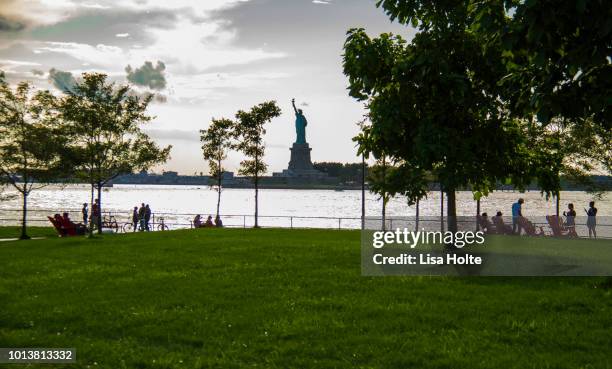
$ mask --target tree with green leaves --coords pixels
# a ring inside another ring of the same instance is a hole
[[[471,28],[482,37],[484,48],[502,48],[502,61],[506,68],[506,74],[499,82],[512,111],[519,116],[535,115],[540,123],[545,125],[557,118],[565,119],[568,125],[594,124],[609,131],[612,127],[612,8],[607,0],[554,1],[550,0],[527,1],[507,0],[486,1],[469,1],[472,14]],[[387,8],[401,1],[385,1]]]
[[[29,239],[27,228],[28,197],[32,191],[46,186],[49,181],[59,178],[66,170],[65,163],[62,159],[62,153],[65,146],[65,138],[61,135],[55,107],[55,97],[48,91],[35,91],[29,82],[21,82],[13,89],[7,82],[0,78],[0,175],[3,183],[8,183],[18,191],[22,198],[22,215],[20,239]]]
[[[145,112],[153,96],[139,97],[131,93],[129,85],[119,85],[107,82],[107,75],[98,73],[84,73],[71,91],[66,91],[59,104],[70,142],[68,153],[73,164],[73,169],[76,177],[90,184],[92,188],[91,205],[93,211],[94,189],[96,188],[100,214],[96,227],[101,234],[102,199],[101,195],[103,186],[119,175],[147,169],[156,164],[164,163],[169,157],[171,146],[161,148],[141,130],[141,126],[153,119]]]
[[[217,218],[220,214],[220,207],[223,175],[225,171],[222,164],[223,160],[227,158],[227,152],[232,146],[232,138],[233,130],[235,125],[233,121],[229,119],[224,118],[220,119],[213,119],[207,130],[200,130],[203,155],[205,160],[207,160],[211,177],[215,179],[216,183],[216,191],[218,192],[216,214]]]
[[[411,162],[419,171],[432,173],[438,179],[447,195],[448,230],[456,231],[456,190],[471,183],[495,182],[520,168],[518,149],[521,139],[513,120],[506,119],[493,94],[488,89],[496,83],[489,79],[490,69],[475,40],[462,28],[463,24],[458,20],[441,34],[421,31],[408,46],[401,37],[385,34],[371,40],[364,30],[351,30],[345,46],[344,71],[349,77],[351,97],[367,101],[372,124],[368,137],[357,140],[365,152],[383,151],[395,160]]]
[[[269,122],[274,118],[280,116],[281,111],[276,102],[277,101],[269,101],[257,105],[253,107],[248,111],[241,110],[236,113],[236,122],[234,130],[234,136],[237,142],[235,147],[247,157],[241,163],[239,174],[252,177],[255,189],[255,209],[254,216],[255,220],[254,227],[258,229],[258,191],[259,177],[265,173],[267,169],[267,165],[263,160],[265,152],[265,146],[263,139],[266,131],[264,125]]]

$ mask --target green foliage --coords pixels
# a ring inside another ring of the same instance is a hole
[[[573,124],[580,125],[587,119],[609,131],[612,126],[612,66],[610,58],[612,54],[612,8],[607,0],[577,1],[558,1],[546,0],[530,1],[499,0],[485,3],[472,1],[473,27],[482,37],[487,48],[503,47],[503,60],[508,74],[499,82],[514,113],[521,115],[535,114],[544,125],[556,118],[566,118]],[[495,4],[497,12],[491,12],[491,4]],[[511,11],[503,12],[503,7]]]
[[[236,122],[234,132],[234,136],[237,141],[235,148],[244,154],[248,159],[241,162],[241,166],[239,172],[241,175],[250,176],[255,180],[266,172],[267,166],[263,160],[265,149],[263,138],[266,132],[264,125],[274,118],[280,116],[281,112],[275,101],[268,101],[252,107],[250,111],[239,110],[236,115]]]
[[[504,179],[510,175],[525,183],[529,178],[523,178],[527,147],[519,121],[509,119],[497,97],[497,80],[502,76],[503,68],[501,61],[495,63],[483,52],[478,38],[467,29],[466,9],[460,6],[453,6],[454,12],[442,21],[434,21],[437,13],[423,18],[423,27],[409,45],[401,37],[388,34],[372,39],[361,29],[350,30],[345,44],[344,71],[349,77],[351,97],[367,101],[371,125],[365,126],[356,138],[360,153],[379,155],[384,152],[394,160],[409,163],[409,168],[416,168],[416,177],[423,177],[425,173],[433,173],[446,191],[452,191],[462,186],[473,185],[482,186]],[[404,21],[411,17],[398,14],[399,19]],[[415,14],[421,14],[422,9],[414,8]]]
[[[203,157],[208,163],[210,174],[216,180],[216,184],[218,193],[217,211],[217,215],[219,215],[220,202],[221,198],[222,184],[224,169],[222,165],[223,160],[227,158],[227,151],[233,146],[231,141],[235,124],[232,120],[223,118],[221,119],[213,119],[207,130],[200,130],[201,135],[200,139],[202,144]]]
[[[66,153],[67,160],[71,163],[74,176],[91,184],[92,188],[97,188],[97,196],[102,212],[102,186],[117,176],[139,170],[145,170],[168,159],[171,147],[161,148],[142,131],[140,126],[153,118],[145,113],[153,95],[141,98],[132,93],[127,85],[117,85],[107,82],[107,75],[99,73],[84,73],[81,80],[76,83],[71,90],[65,92],[65,96],[59,101],[59,108],[66,127],[65,133],[69,138],[70,145]],[[98,230],[101,234],[101,217],[98,217]],[[93,208],[93,189],[92,191],[92,210]],[[91,223],[90,231],[94,228]]]
[[[224,172],[224,168],[222,166],[222,162],[227,156],[227,152],[232,146],[231,140],[233,132],[234,122],[228,119],[223,118],[221,119],[213,119],[207,130],[200,130],[201,136],[200,140],[202,143],[203,158],[208,161],[210,175],[214,178],[220,181]]]
[[[362,176],[362,163],[350,163],[328,162],[317,162],[313,164],[314,169],[327,173],[331,177],[337,178],[342,182],[354,182],[358,183],[361,182]],[[366,167],[366,173],[367,171],[367,165]]]
[[[34,91],[31,85],[27,82],[21,82],[14,89],[4,80],[0,78],[0,178],[0,185],[9,184],[19,192],[23,199],[22,238],[28,238],[26,232],[27,198],[32,191],[45,186],[47,182],[56,179],[66,172],[66,163],[62,159],[62,154],[65,148],[66,141],[64,136],[60,134],[60,127],[55,108],[55,97],[47,91]]]
[[[255,106],[248,111],[241,110],[236,113],[236,122],[234,126],[234,137],[237,141],[235,147],[238,151],[242,152],[247,158],[241,162],[239,174],[253,177],[255,192],[255,209],[254,213],[255,217],[254,227],[258,229],[258,189],[259,177],[266,172],[267,166],[263,160],[265,152],[265,146],[263,140],[266,131],[264,125],[276,117],[280,116],[281,112],[275,101],[268,101]]]
[[[117,86],[113,83],[107,83],[107,75],[96,73],[84,73],[81,81],[74,86],[74,92],[69,92],[60,100],[60,108],[67,127],[66,133],[70,136],[70,152],[76,176],[96,186],[101,186],[118,175],[140,170],[145,170],[168,159],[171,147],[160,148],[145,134],[141,130],[140,126],[153,118],[145,113],[152,96],[141,98],[132,94],[128,85]]]

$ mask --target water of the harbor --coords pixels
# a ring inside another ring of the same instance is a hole
[[[260,225],[264,226],[287,227],[347,228],[359,228],[361,212],[361,191],[260,189],[259,194]],[[200,214],[205,218],[209,215],[215,215],[218,192],[206,186],[116,185],[103,191],[103,210],[112,213],[120,225],[129,221],[133,207],[144,203],[149,204],[157,219],[163,217],[172,229],[188,227],[195,214]],[[46,224],[46,216],[69,210],[73,219],[80,219],[80,209],[83,203],[90,201],[90,188],[86,184],[65,186],[49,186],[32,192],[28,201],[30,209],[29,219],[36,225]],[[481,200],[481,211],[493,216],[498,211],[510,216],[512,203],[520,197],[524,198],[523,212],[525,216],[539,217],[555,213],[555,199],[547,199],[536,191],[522,193],[496,191]],[[254,199],[254,189],[226,189],[222,191],[221,214],[226,226],[249,226],[253,225]],[[583,192],[566,191],[561,193],[561,211],[565,210],[568,203],[573,203],[579,216],[583,214],[594,195]],[[19,197],[0,203],[0,224],[5,225],[19,223],[21,203]],[[476,214],[476,203],[471,192],[465,191],[457,193],[457,216],[472,216]],[[387,206],[387,215],[401,217],[416,215],[416,206],[408,206],[404,197],[398,197],[391,200]],[[438,216],[440,212],[440,192],[431,192],[420,204],[420,216]],[[382,204],[377,195],[366,192],[366,216],[380,216]],[[607,192],[603,199],[595,199],[600,216],[609,216],[612,211],[612,192]]]

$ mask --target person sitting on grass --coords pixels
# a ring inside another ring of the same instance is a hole
[[[480,226],[484,232],[489,233],[494,233],[495,230],[493,229],[492,225],[489,220],[487,212],[483,212],[478,218],[477,220]]]
[[[216,215],[215,220],[214,222],[216,227],[220,228],[223,227],[223,224],[221,219],[219,215]]]
[[[202,227],[201,215],[199,214],[197,214],[194,219],[193,222],[194,228],[198,228]]]
[[[494,224],[496,228],[498,234],[512,234],[514,233],[511,227],[507,225],[503,222],[503,215],[501,211],[496,212],[496,216],[492,218]]]
[[[205,223],[204,222],[204,227],[208,228],[210,227],[214,227],[214,224],[212,220],[212,216],[209,215]]]

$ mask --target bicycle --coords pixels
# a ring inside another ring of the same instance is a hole
[[[164,217],[160,217],[158,218],[160,222],[155,228],[159,231],[168,231],[169,229],[169,228],[164,222]]]
[[[122,226],[122,232],[124,233],[133,232],[135,231],[134,224],[133,222],[125,222]]]
[[[104,215],[102,221],[102,228],[106,228],[110,229],[114,232],[117,233],[119,229],[118,223],[117,222],[115,216],[111,215]]]

